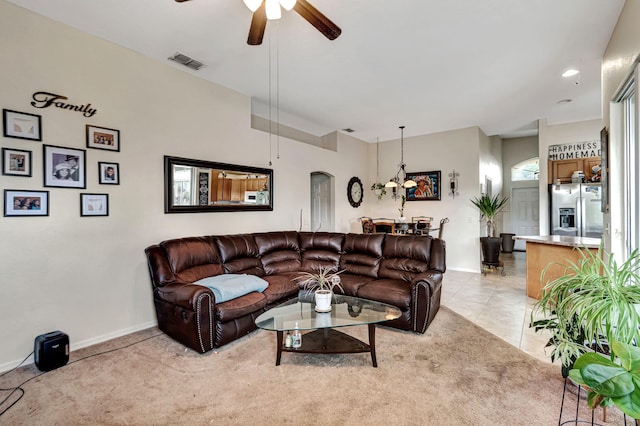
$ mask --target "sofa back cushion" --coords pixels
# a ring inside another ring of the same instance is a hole
[[[225,273],[242,274],[250,274],[260,276],[264,276],[264,270],[261,262],[258,256],[258,248],[256,243],[252,234],[236,234],[238,235],[218,236],[214,237],[224,269]]]
[[[220,255],[212,237],[205,236],[203,237],[190,237],[165,241],[159,244],[165,252],[169,263],[175,275],[177,281],[188,283],[196,281],[206,277],[218,275],[224,273]]]
[[[284,231],[282,232],[271,232],[254,234],[254,239],[257,245],[259,257],[266,275],[273,275],[291,272],[296,272],[300,271],[301,265],[301,257],[297,231]]]
[[[300,232],[299,237],[302,263],[301,270],[305,272],[313,272],[317,271],[321,268],[330,268],[333,270],[338,270],[343,241],[344,241],[344,234],[324,232]]]
[[[340,270],[344,270],[345,273],[370,277],[377,278],[382,254],[382,250],[385,234],[350,234],[345,235],[343,247],[343,253],[340,259]]]
[[[430,266],[430,257],[432,238],[423,236],[412,236],[408,235],[402,236],[390,235],[386,235],[383,247],[383,258],[381,262],[378,277],[381,278],[387,278],[398,279],[411,282],[415,276],[428,270]]]

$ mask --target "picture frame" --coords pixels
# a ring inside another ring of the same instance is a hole
[[[120,151],[120,134],[119,130],[101,127],[90,125],[86,125],[86,144],[87,148],[101,149],[103,150]]]
[[[21,112],[7,109],[3,109],[3,135],[7,137],[37,141],[42,141],[42,133],[41,116],[39,115]]]
[[[406,189],[406,201],[441,201],[441,171],[428,171],[424,172],[407,173],[407,179],[411,179],[417,182],[418,186]]]
[[[49,191],[16,190],[8,189],[4,189],[4,217],[21,216],[49,216]]]
[[[43,145],[44,187],[78,188],[82,189],[86,188],[86,150],[49,145]]]
[[[108,194],[84,193],[80,193],[80,214],[82,217],[93,216],[109,216],[109,201]]]
[[[98,162],[99,184],[119,185],[120,183],[119,163],[107,162]]]
[[[2,174],[4,175],[28,177],[32,177],[32,151],[9,148],[2,148]]]

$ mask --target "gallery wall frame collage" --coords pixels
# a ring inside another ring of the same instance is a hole
[[[118,162],[98,161],[92,172],[87,170],[86,150],[54,145],[42,144],[43,187],[87,189],[87,173],[98,173],[98,184],[103,185],[120,185],[120,167]],[[4,189],[4,217],[49,216],[50,190],[34,190]],[[43,139],[42,116],[8,109],[3,109],[3,137],[41,143]],[[34,151],[21,148],[2,147],[2,175],[31,178],[34,160]],[[120,130],[86,124],[86,148],[120,152]],[[80,193],[80,217],[101,216],[109,216],[109,193]]]

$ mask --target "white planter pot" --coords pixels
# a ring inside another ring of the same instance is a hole
[[[331,304],[333,293],[329,290],[317,290],[315,293],[315,310],[318,312],[330,312],[332,308]]]

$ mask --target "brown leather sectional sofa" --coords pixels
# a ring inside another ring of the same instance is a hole
[[[266,310],[298,295],[299,287],[295,279],[303,271],[310,272],[328,266],[342,271],[341,276],[344,294],[383,302],[396,306],[402,311],[401,317],[383,324],[400,329],[424,333],[439,309],[443,274],[446,269],[444,240],[424,236],[401,236],[382,234],[350,234],[317,232],[278,231],[264,233],[193,237],[169,240],[145,249],[153,287],[153,296],[159,327],[163,332],[192,349],[203,353],[230,342],[256,329],[255,318]],[[252,274],[263,278],[269,284],[264,292],[252,292],[222,303],[216,303],[215,296],[209,288],[192,284],[197,280],[225,273],[230,274]]]

